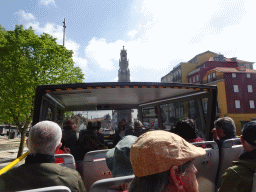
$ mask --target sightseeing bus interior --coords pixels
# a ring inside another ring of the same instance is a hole
[[[83,116],[87,121],[101,121],[102,133],[106,130],[112,130],[112,135],[117,128],[118,122],[122,119],[126,119],[127,125],[132,126],[135,120],[140,120],[148,130],[165,130],[169,131],[179,121],[189,119],[194,119],[199,135],[207,141],[212,140],[210,132],[213,127],[213,123],[215,119],[216,111],[217,90],[216,86],[196,85],[188,84],[140,82],[110,82],[108,83],[88,83],[60,85],[42,85],[38,87],[36,91],[33,121],[33,125],[42,120],[50,120],[56,122],[63,128],[63,124],[66,116],[72,114]],[[106,165],[105,158],[106,152],[110,149],[94,151],[87,152],[82,160],[75,160],[77,168],[81,175],[85,184],[87,191],[90,191],[90,187],[97,181],[101,179],[112,178],[111,172]],[[212,147],[207,149],[207,154],[197,163],[200,170],[206,168],[218,167],[218,149],[212,145]],[[199,180],[201,184],[206,183],[214,186],[215,175],[211,178],[200,175],[203,179]],[[105,141],[112,143],[110,137],[104,137]],[[130,117],[125,115],[128,110]],[[201,167],[206,164],[209,167]],[[209,164],[204,162],[211,162]]]
[[[93,88],[89,89],[67,88],[55,87],[51,88],[48,86],[39,86],[36,97],[34,118],[33,123],[44,120],[51,120],[58,123],[62,128],[65,115],[66,112],[70,112],[84,116],[88,120],[90,120],[104,117],[105,115],[109,114],[111,123],[111,128],[115,130],[119,121],[124,118],[127,122],[129,126],[133,125],[134,120],[140,120],[146,128],[168,130],[180,120],[193,119],[196,123],[199,135],[206,140],[211,139],[210,129],[213,129],[213,122],[215,117],[216,93],[215,87],[197,89],[190,87],[178,87],[177,85],[173,88],[166,85],[166,88],[160,86],[161,88],[154,87],[154,88],[149,87],[149,88],[144,87],[140,88],[137,86],[120,88],[116,86],[107,88]],[[127,117],[117,114],[127,110],[131,110],[131,116]]]

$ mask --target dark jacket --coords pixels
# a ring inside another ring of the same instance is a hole
[[[9,191],[26,190],[46,187],[62,185],[63,186],[67,186],[72,191],[86,191],[83,181],[79,173],[75,170],[55,164],[55,160],[54,156],[38,154],[30,154],[26,159],[24,164],[16,168],[14,168],[0,176],[0,191]]]
[[[228,139],[233,139],[238,137],[234,135],[235,136],[228,136],[230,137],[226,136],[225,136],[220,139],[214,141],[217,143],[219,149],[223,148],[222,147],[223,142]]]
[[[223,174],[222,179],[221,188],[220,186],[219,192],[251,192],[252,189],[253,177],[255,171],[256,161],[256,150],[252,150],[254,151],[246,152],[246,151],[240,155],[239,160],[240,161],[234,161],[233,164],[235,165],[227,169],[225,173]]]
[[[67,147],[68,148],[73,147],[77,145],[77,142],[76,131],[75,131],[71,129],[69,130],[63,130],[62,136],[62,140],[63,146]]]

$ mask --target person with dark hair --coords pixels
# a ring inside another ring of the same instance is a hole
[[[80,175],[76,170],[72,169],[56,164],[54,154],[55,150],[61,146],[61,142],[62,132],[60,127],[57,123],[50,121],[41,121],[33,126],[30,131],[29,136],[27,140],[27,146],[29,150],[29,153],[25,160],[25,164],[23,164],[18,167],[12,169],[5,173],[0,176],[0,191],[20,191],[55,186],[66,186],[72,191],[86,191],[83,180]]]
[[[235,124],[232,118],[228,117],[218,118],[214,123],[215,127],[212,131],[211,133],[212,133],[213,138],[218,145],[219,149],[221,149],[222,145],[223,142],[228,139],[237,138],[236,135],[236,129]]]
[[[224,174],[223,173],[221,186],[218,192],[228,192],[232,191],[236,192],[245,191],[251,192],[252,190],[253,180],[253,176],[255,172],[256,164],[256,121],[252,121],[244,125],[240,139],[245,151],[239,156],[239,160],[237,161],[233,161],[233,166],[228,168]]]
[[[130,153],[130,159],[135,177],[130,186],[129,192],[166,192],[170,191],[183,192],[189,191],[198,192],[198,183],[196,177],[197,169],[193,164],[193,160],[198,157],[205,155],[206,151],[203,148],[194,146],[176,134],[160,130],[146,132],[133,143]]]
[[[74,124],[74,120],[67,120],[64,124],[62,134],[63,145],[68,148],[73,147],[77,145],[77,138]]]
[[[113,145],[115,146],[125,135],[125,119],[123,119],[118,123],[118,127],[114,135],[113,140]]]
[[[98,122],[96,127],[95,127],[91,121],[88,122],[87,130],[82,130],[79,135],[79,140],[80,152],[78,157],[76,158],[79,160],[83,160],[85,154],[90,151],[97,150],[105,149],[105,145],[103,144],[104,140],[104,136],[103,135],[103,139],[100,140],[98,135],[99,135],[98,131],[97,131],[100,125]]]
[[[188,123],[184,121],[179,121],[176,125],[176,127],[174,133],[178,134],[180,136],[186,140],[186,141],[194,143],[192,142],[203,142],[204,140],[200,137],[197,135],[197,130]],[[207,146],[203,145],[201,147],[205,148]]]

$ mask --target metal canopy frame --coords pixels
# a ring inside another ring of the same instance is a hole
[[[138,108],[147,104],[157,105],[168,100],[178,100],[181,98],[186,99],[185,97],[196,95],[213,95],[213,99],[217,97],[217,87],[215,86],[192,84],[164,83],[152,82],[104,82],[100,83],[86,83],[72,84],[50,85],[44,85],[38,86],[36,91],[33,124],[39,121],[40,111],[36,109],[41,109],[42,102],[44,95],[60,106],[62,110],[67,111],[109,110],[126,109]]]

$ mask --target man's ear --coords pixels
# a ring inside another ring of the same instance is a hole
[[[61,148],[62,144],[61,142],[56,148],[57,149]]]
[[[245,142],[242,135],[241,134],[240,139],[242,144],[245,143]]]
[[[183,183],[178,172],[178,166],[173,166],[170,171],[170,179],[173,180],[169,183],[173,183],[173,184],[177,190],[182,190],[183,188]]]

